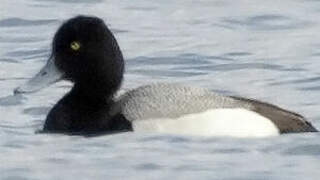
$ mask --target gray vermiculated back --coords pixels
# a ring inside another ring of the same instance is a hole
[[[209,109],[222,108],[244,108],[255,112],[271,120],[279,129],[281,133],[300,132],[316,132],[317,130],[307,121],[300,115],[270,104],[252,99],[224,96],[215,93],[207,89],[195,87],[191,87],[175,84],[158,83],[139,87],[129,91],[119,97],[113,111],[116,112],[121,112],[130,121],[163,118],[176,118],[183,115],[203,112]]]
[[[216,94],[207,89],[194,87],[190,87],[177,84],[171,84],[159,83],[144,86],[131,90],[120,96],[117,108],[120,106],[123,114],[129,121],[156,118],[174,118],[178,117],[182,115],[203,112],[209,109],[220,108],[244,108],[248,109],[252,108],[249,103],[242,103],[229,97]]]

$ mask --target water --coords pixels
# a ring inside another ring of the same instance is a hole
[[[12,96],[13,89],[35,74],[44,63],[49,55],[51,38],[59,25],[66,19],[78,14],[90,14],[103,18],[115,34],[126,58],[126,69],[123,91],[151,82],[179,82],[184,84],[205,87],[224,94],[251,97],[273,103],[305,115],[316,127],[320,128],[319,102],[320,78],[320,32],[320,2],[313,0],[272,0],[266,1],[198,0],[156,1],[138,0],[134,1],[98,0],[91,1],[61,0],[19,0],[15,1],[3,0],[0,5],[0,176],[0,180],[85,179],[242,179],[294,179],[315,180],[320,178],[320,151],[319,134],[297,134],[261,139],[206,138],[157,134],[147,134],[129,133],[91,138],[73,136],[34,134],[36,130],[41,129],[46,114],[55,103],[70,87],[70,83],[62,82],[34,94],[19,96]]]

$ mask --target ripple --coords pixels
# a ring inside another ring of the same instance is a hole
[[[144,164],[140,164],[136,166],[135,165],[135,169],[140,170],[158,170],[162,169],[162,166],[159,165],[154,163],[142,163]]]
[[[27,99],[21,95],[8,95],[10,96],[2,97],[0,99],[0,106],[12,106],[22,104],[22,101],[25,99]]]
[[[280,65],[269,64],[263,63],[237,63],[232,63],[228,64],[210,65],[204,66],[190,67],[186,67],[183,69],[191,69],[204,70],[209,71],[207,70],[216,71],[230,71],[248,69],[259,69],[275,71],[290,71],[293,69],[287,69]]]
[[[31,57],[32,59],[36,57],[41,56],[39,57],[47,56],[48,52],[47,54],[48,50],[46,49],[36,49],[32,50],[18,50],[9,52],[5,54],[6,56],[17,57],[24,57],[28,59]]]
[[[264,15],[260,15],[249,17],[245,19],[229,18],[224,19],[223,22],[228,24],[231,25],[242,26],[250,28],[254,30],[268,30],[266,31],[275,30],[284,30],[293,29],[304,28],[308,25],[310,25],[310,23],[305,21],[299,20],[284,16],[275,14],[266,14]]]
[[[2,179],[5,180],[27,180],[30,178],[21,176],[14,175],[12,176],[8,176]]]
[[[85,0],[36,0],[34,1],[43,2],[47,2],[45,1],[52,2],[56,2],[70,4],[74,4],[83,3],[88,4],[86,3],[90,4],[95,3],[100,3],[104,1],[105,0],[89,0],[91,1]]]
[[[154,136],[150,136],[144,137],[138,140],[140,142],[156,142],[156,141],[172,143],[186,143],[191,141],[191,139],[187,137],[180,136],[166,135],[152,135]]]
[[[20,142],[10,142],[3,144],[2,147],[12,149],[23,149],[25,146],[25,144]]]
[[[40,115],[44,115],[48,113],[51,108],[52,107],[34,107],[30,108],[27,108],[23,110],[23,113],[36,116]]]
[[[232,52],[224,54],[224,56],[249,56],[253,54],[249,52]]]
[[[68,160],[61,158],[53,157],[49,157],[51,158],[44,159],[44,161],[48,161],[47,162],[56,164],[61,165],[65,164],[69,161]]]
[[[318,144],[311,144],[309,145],[302,145],[297,147],[291,148],[289,148],[286,152],[285,150],[284,154],[291,155],[304,155],[315,156],[319,156],[320,154],[320,145]]]
[[[186,164],[185,165],[181,165],[177,167],[174,168],[174,170],[179,171],[185,171],[189,172],[200,171],[211,171],[213,170],[209,167],[203,166],[197,166]]]
[[[23,168],[19,167],[14,167],[16,168],[11,168],[6,170],[8,174],[9,173],[15,174],[19,173],[23,173],[30,172],[30,169],[26,167]]]
[[[13,63],[19,63],[19,61],[15,59],[7,58],[2,58],[1,57],[0,62]]]
[[[28,20],[20,18],[8,18],[6,19],[0,20],[0,27],[9,27],[26,26],[33,26],[46,25],[57,22],[58,20],[53,19],[43,20]]]
[[[16,77],[12,78],[0,78],[0,81],[4,81],[15,80],[26,80],[29,78],[25,78]],[[0,97],[0,99],[1,99],[1,98]]]
[[[125,33],[130,32],[127,30],[119,29],[111,28],[111,30],[114,34]],[[109,24],[109,26],[110,26],[110,25]]]
[[[157,7],[147,7],[135,6],[131,6],[126,8],[127,10],[140,11],[153,11],[157,9]]]
[[[312,87],[307,87],[299,88],[299,90],[304,91],[319,91],[320,90],[320,86],[310,86]]]
[[[0,41],[3,43],[30,43],[42,41],[45,39],[42,38],[37,37],[39,36],[33,36],[17,37],[1,37],[0,35]]]
[[[238,148],[218,148],[220,149],[215,149],[211,151],[211,153],[216,154],[233,154],[244,153],[248,152],[248,150],[241,148],[242,149]]]
[[[148,57],[142,56],[132,59],[128,60],[127,63],[128,64],[131,66],[138,65],[136,64],[143,65],[154,65],[169,64],[173,65],[190,64],[208,64],[210,63],[209,59],[213,59],[215,57],[210,56],[206,56],[194,54],[182,54],[180,55],[171,57],[167,56],[161,57]],[[223,58],[225,59],[229,59],[230,58]],[[220,57],[221,60],[223,57]]]
[[[274,82],[268,84],[270,85],[275,85],[290,84],[305,84],[310,83],[317,84],[318,81],[320,81],[320,77],[312,77],[310,78],[306,78],[302,79],[290,80],[286,81]]]
[[[154,136],[150,136],[144,137],[140,139],[139,138],[139,142],[149,142],[162,141],[168,138],[168,136],[162,135],[156,135]]]
[[[151,76],[168,77],[186,77],[199,76],[207,74],[206,72],[191,72],[179,71],[173,70],[175,71],[165,70],[157,70],[153,69],[149,70],[150,69],[144,69],[132,70],[128,69],[127,73],[128,72],[135,74],[139,74],[145,76]]]

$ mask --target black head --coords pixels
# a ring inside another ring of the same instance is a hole
[[[104,84],[110,88],[118,88],[121,83],[123,75],[124,67],[123,57],[116,40],[112,33],[101,19],[96,17],[78,16],[67,21],[59,28],[54,37],[52,45],[52,56],[57,69],[63,73],[65,79],[73,81],[76,84],[83,84],[88,87],[95,84],[99,87]]]

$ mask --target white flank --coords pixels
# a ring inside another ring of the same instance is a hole
[[[221,136],[244,137],[263,137],[274,136],[279,135],[279,130],[272,121],[267,118],[256,113],[248,110],[239,108],[233,109],[214,109],[208,110],[204,112],[195,114],[188,114],[175,119],[171,119],[167,118],[156,119],[138,120],[133,122],[133,127],[134,131],[141,132],[156,132],[174,134],[190,135],[211,136]]]

